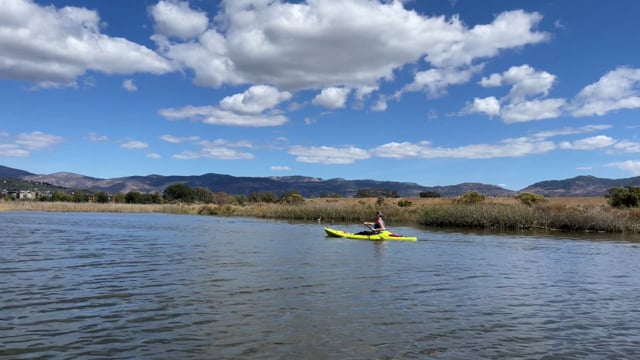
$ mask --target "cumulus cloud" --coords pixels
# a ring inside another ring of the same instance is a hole
[[[44,87],[73,85],[78,77],[91,70],[111,74],[130,74],[138,72],[161,74],[173,71],[169,61],[148,48],[119,37],[110,37],[100,32],[100,19],[97,12],[83,8],[69,6],[58,9],[53,6],[41,6],[30,0],[11,0],[2,2],[2,21],[0,21],[0,62],[0,78],[19,80],[32,82]]]
[[[169,108],[160,110],[160,115],[170,120],[189,119],[212,125],[223,125],[236,126],[259,127],[278,126],[285,123],[289,120],[283,115],[273,109],[282,102],[288,100],[292,95],[288,92],[280,92],[274,87],[259,85],[261,86],[253,86],[243,93],[226,97],[219,102],[219,106],[187,106],[179,108]]]
[[[430,69],[426,71],[417,72],[414,77],[414,81],[405,87],[395,95],[398,99],[404,92],[421,91],[426,91],[430,98],[434,98],[439,97],[445,94],[448,87],[452,85],[459,85],[469,82],[472,76],[482,70],[483,66],[479,65],[463,69],[451,68],[442,68]]]
[[[492,23],[466,27],[458,17],[449,18],[423,16],[414,11],[405,9],[402,1],[345,0],[341,1],[318,0],[302,2],[264,1],[224,1],[214,24],[192,41],[184,42],[169,42],[160,30],[154,38],[164,55],[194,72],[196,84],[218,88],[223,84],[265,83],[289,90],[327,88],[331,87],[358,88],[377,87],[380,80],[393,78],[394,71],[406,65],[424,61],[423,65],[445,69],[467,68],[477,59],[495,56],[501,51],[546,41],[549,37],[547,33],[535,30],[543,16],[518,10],[498,14]],[[450,71],[440,82],[439,88],[444,84],[463,80],[454,78],[455,71]],[[203,30],[199,27],[190,36]]]
[[[508,97],[512,99],[522,99],[536,95],[542,95],[546,96],[556,80],[556,76],[544,71],[538,71],[526,64],[519,66],[513,66],[503,73],[499,74],[495,73],[481,79],[480,85],[484,87],[493,87],[507,85],[511,86]]]
[[[572,101],[572,114],[576,117],[597,115],[601,116],[615,110],[640,108],[640,69],[625,67],[620,67],[604,75],[596,82],[585,87]]]
[[[282,102],[290,99],[292,95],[288,92],[281,92],[271,86],[261,85],[252,86],[243,93],[226,97],[220,101],[220,108],[226,110],[236,113],[251,114],[257,114],[269,109],[273,108]]]
[[[499,99],[493,96],[485,98],[475,98],[473,103],[467,104],[461,113],[482,113],[492,116],[500,116],[505,123],[514,123],[557,118],[563,114],[567,105],[567,100],[560,98],[545,98],[556,81],[556,76],[544,71],[539,71],[526,64],[519,66],[514,66],[502,73],[494,73],[482,78],[478,84],[484,87],[510,86],[509,94]]]
[[[152,6],[150,12],[155,22],[155,29],[157,33],[167,37],[176,37],[183,40],[191,39],[203,33],[207,29],[209,21],[208,16],[204,13],[191,9],[187,1],[163,0]]]
[[[289,148],[289,154],[296,156],[296,161],[306,163],[337,164],[350,164],[356,161],[366,159],[370,157],[370,154],[365,150],[353,146],[339,147],[320,146],[318,147],[293,146]]]
[[[501,112],[501,116],[505,123],[509,123],[526,122],[534,120],[552,119],[558,117],[563,113],[563,109],[566,104],[565,99],[545,99],[541,100],[534,100],[510,103],[502,108]]]
[[[344,108],[346,103],[347,97],[351,91],[351,89],[334,87],[324,88],[312,101],[312,104],[324,107],[329,109],[333,109]]]
[[[465,112],[472,113],[482,113],[486,114],[490,116],[498,116],[500,113],[501,105],[498,99],[492,96],[485,98],[474,98],[472,105],[468,106]]]

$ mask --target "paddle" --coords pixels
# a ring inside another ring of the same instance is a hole
[[[368,227],[373,234],[377,234],[381,232],[380,230],[374,229],[370,223],[364,222],[361,223]]]

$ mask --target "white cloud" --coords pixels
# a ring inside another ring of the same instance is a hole
[[[557,98],[559,99],[552,99],[534,100],[510,103],[502,107],[501,116],[504,122],[509,123],[525,122],[535,120],[539,120],[556,118],[561,115],[566,104],[566,100]]]
[[[19,146],[25,149],[34,151],[46,149],[58,144],[65,142],[63,138],[59,136],[38,131],[28,133],[22,133],[16,136],[15,143]]]
[[[409,157],[430,159],[435,158],[455,158],[478,159],[485,159],[511,157],[520,157],[528,155],[545,153],[556,149],[556,145],[552,142],[548,141],[542,141],[530,138],[503,139],[499,144],[474,144],[457,147],[448,148],[444,147],[434,147],[427,141],[416,143],[405,142],[401,143],[394,142],[385,144],[372,149],[371,153],[377,156],[400,159]]]
[[[189,119],[202,122],[206,124],[215,125],[258,127],[278,126],[283,124],[288,121],[285,116],[277,114],[248,114],[238,114],[215,107],[211,106],[203,106],[199,107],[189,106],[179,108],[170,108],[160,110],[160,115],[170,120]]]
[[[602,135],[595,136],[570,142],[566,141],[559,144],[559,147],[563,149],[580,150],[591,150],[603,148],[613,145],[616,141],[612,138],[608,136]]]
[[[153,152],[148,152],[147,154],[146,152],[146,157],[153,159],[161,159],[162,157],[161,155]]]
[[[151,14],[155,22],[155,29],[157,33],[169,37],[176,37],[185,40],[193,38],[201,34],[207,30],[209,20],[205,13],[194,10],[189,7],[189,3],[185,1],[164,0],[159,2],[151,8]]]
[[[289,148],[289,154],[296,156],[296,160],[299,162],[310,163],[333,164],[350,164],[356,161],[366,159],[370,157],[369,153],[366,150],[351,146],[338,148],[326,146],[315,147],[293,146]]]
[[[460,85],[468,82],[474,74],[480,72],[484,66],[479,65],[463,69],[453,68],[444,68],[430,69],[426,71],[417,72],[414,77],[414,81],[410,84],[404,87],[401,91],[396,94],[397,98],[405,92],[425,90],[432,99],[443,95],[446,93],[446,89],[451,85]]]
[[[636,175],[640,175],[640,161],[628,160],[627,161],[619,162],[614,162],[607,164],[606,165],[606,166],[615,167],[624,171],[630,172],[631,174]]]
[[[30,154],[30,152],[24,149],[18,147],[17,145],[13,144],[0,144],[0,156],[5,157],[28,157]]]
[[[93,132],[92,132],[88,134],[87,133],[86,139],[91,142],[105,142],[109,140],[109,139],[107,136],[103,135],[99,135]]]
[[[0,78],[28,81],[39,84],[40,87],[73,86],[77,78],[89,70],[112,74],[130,74],[138,72],[161,74],[173,71],[168,61],[148,48],[119,37],[110,37],[100,32],[100,20],[97,12],[84,8],[68,6],[57,10],[54,6],[41,6],[30,0],[2,0],[2,22],[0,22],[0,61]]]
[[[128,140],[121,145],[122,148],[129,149],[143,149],[148,147],[149,145],[146,143],[136,140]]]
[[[351,91],[351,89],[334,87],[324,88],[312,101],[312,104],[323,107],[331,109],[336,109],[345,107],[347,97]]]
[[[290,171],[291,169],[290,167],[286,166],[281,166],[273,165],[275,166],[271,166],[271,170],[274,171]]]
[[[291,98],[291,94],[287,92],[281,92],[270,86],[259,85],[250,87],[246,92],[222,98],[218,106],[187,106],[179,108],[169,108],[159,110],[160,115],[170,120],[189,119],[212,125],[221,125],[255,127],[279,126],[287,122],[287,118],[274,109],[278,104]]]
[[[501,51],[546,41],[549,35],[534,29],[543,17],[537,13],[529,13],[519,10],[498,14],[493,22],[468,28],[457,16],[452,18],[423,16],[414,11],[405,9],[402,1],[333,0],[316,0],[303,2],[263,1],[224,1],[216,18],[217,28],[211,27],[194,41],[184,42],[169,42],[163,34],[153,36],[163,54],[195,73],[195,83],[205,86],[219,87],[223,84],[265,83],[289,90],[341,87],[349,88],[376,87],[381,79],[393,79],[393,72],[407,64],[414,64],[422,60],[432,67],[452,69],[469,67],[475,59],[494,57]]]
[[[467,107],[467,109],[463,112],[468,113],[484,113],[490,116],[498,116],[500,113],[501,107],[500,103],[498,99],[492,96],[485,98],[474,98],[473,104]]]
[[[167,142],[176,144],[184,142],[187,142],[200,141],[200,136],[178,137],[172,135],[166,134],[159,137],[161,138],[161,139]]]
[[[601,116],[615,110],[640,108],[640,69],[625,67],[620,67],[604,75],[595,83],[589,85],[582,89],[572,102],[573,115],[579,117],[596,115]]]
[[[254,155],[250,153],[244,152],[239,151],[231,148],[226,147],[214,146],[204,147],[200,150],[201,157],[218,159],[225,160],[240,160],[253,159]]]
[[[479,83],[484,87],[493,87],[505,85],[512,85],[508,97],[508,98],[520,101],[530,96],[541,95],[547,96],[556,79],[556,76],[544,71],[538,71],[526,64],[519,66],[514,66],[510,68],[502,74],[492,74],[488,77],[483,77]]]
[[[138,89],[133,80],[131,79],[127,79],[123,81],[123,88],[128,91],[133,92],[137,91]]]
[[[250,153],[238,151],[234,149],[226,147],[206,147],[201,149],[197,152],[189,151],[185,151],[179,154],[172,155],[172,158],[179,160],[194,160],[204,158],[209,158],[221,160],[242,160],[253,159],[254,155]]]
[[[382,96],[379,96],[378,101],[372,106],[372,110],[378,112],[382,112],[386,110],[388,106],[386,97]]]
[[[0,156],[7,157],[29,157],[33,151],[39,151],[51,148],[65,141],[65,139],[59,136],[38,131],[35,131],[30,133],[24,133],[18,134],[15,138],[11,138],[8,133],[4,132],[0,134],[5,139],[0,142]]]
[[[617,143],[613,146],[616,150],[618,150],[629,153],[640,153],[640,142],[636,142],[625,140],[624,140]]]
[[[253,144],[248,141],[231,141],[220,139],[211,141],[207,140],[201,140],[197,137],[181,138],[173,137],[169,135],[163,136],[165,140],[173,140],[170,142],[179,143],[186,141],[191,141],[194,145],[199,147],[198,151],[183,151],[182,153],[173,155],[172,158],[179,160],[193,160],[203,158],[210,158],[224,160],[238,160],[253,159],[254,155],[250,153],[237,150],[233,148],[252,148]]]
[[[556,98],[545,99],[555,82],[556,77],[548,72],[535,70],[527,64],[519,66],[513,66],[501,74],[495,73],[481,79],[479,84],[484,87],[494,87],[506,85],[511,85],[508,95],[500,99],[492,96],[483,99],[475,98],[473,103],[466,106],[462,113],[484,113],[490,116],[500,116],[505,123],[513,123],[556,118],[564,113],[566,106],[566,99]]]
[[[236,113],[247,114],[257,114],[269,109],[273,108],[282,102],[290,99],[292,95],[288,92],[281,92],[272,86],[260,85],[251,86],[251,87],[243,93],[226,97],[220,101],[220,108],[226,110]]]
[[[546,138],[564,135],[570,135],[579,134],[609,129],[613,126],[605,124],[599,125],[587,125],[582,127],[576,128],[569,128],[569,127],[561,129],[544,131],[536,133],[533,136],[537,138]]]

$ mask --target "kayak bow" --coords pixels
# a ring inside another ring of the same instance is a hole
[[[346,238],[351,239],[368,240],[381,241],[385,240],[406,241],[417,241],[417,237],[404,236],[399,234],[395,234],[385,230],[377,233],[368,234],[364,234],[352,233],[325,227],[324,229],[327,235],[331,237]]]

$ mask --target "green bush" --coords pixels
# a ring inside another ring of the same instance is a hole
[[[473,192],[469,192],[456,199],[455,203],[466,204],[475,204],[483,202],[486,198],[486,197],[478,192],[474,191]]]
[[[398,201],[397,205],[400,207],[408,207],[412,206],[412,202],[408,200],[404,199],[406,200],[402,200]]]
[[[530,193],[521,193],[515,196],[515,198],[519,200],[522,204],[526,205],[531,206],[537,203],[541,203],[546,201],[545,197],[541,195]]]
[[[611,206],[620,208],[625,207],[631,208],[632,207],[640,207],[640,186],[631,186],[629,187],[618,187],[610,188],[605,196]]]

